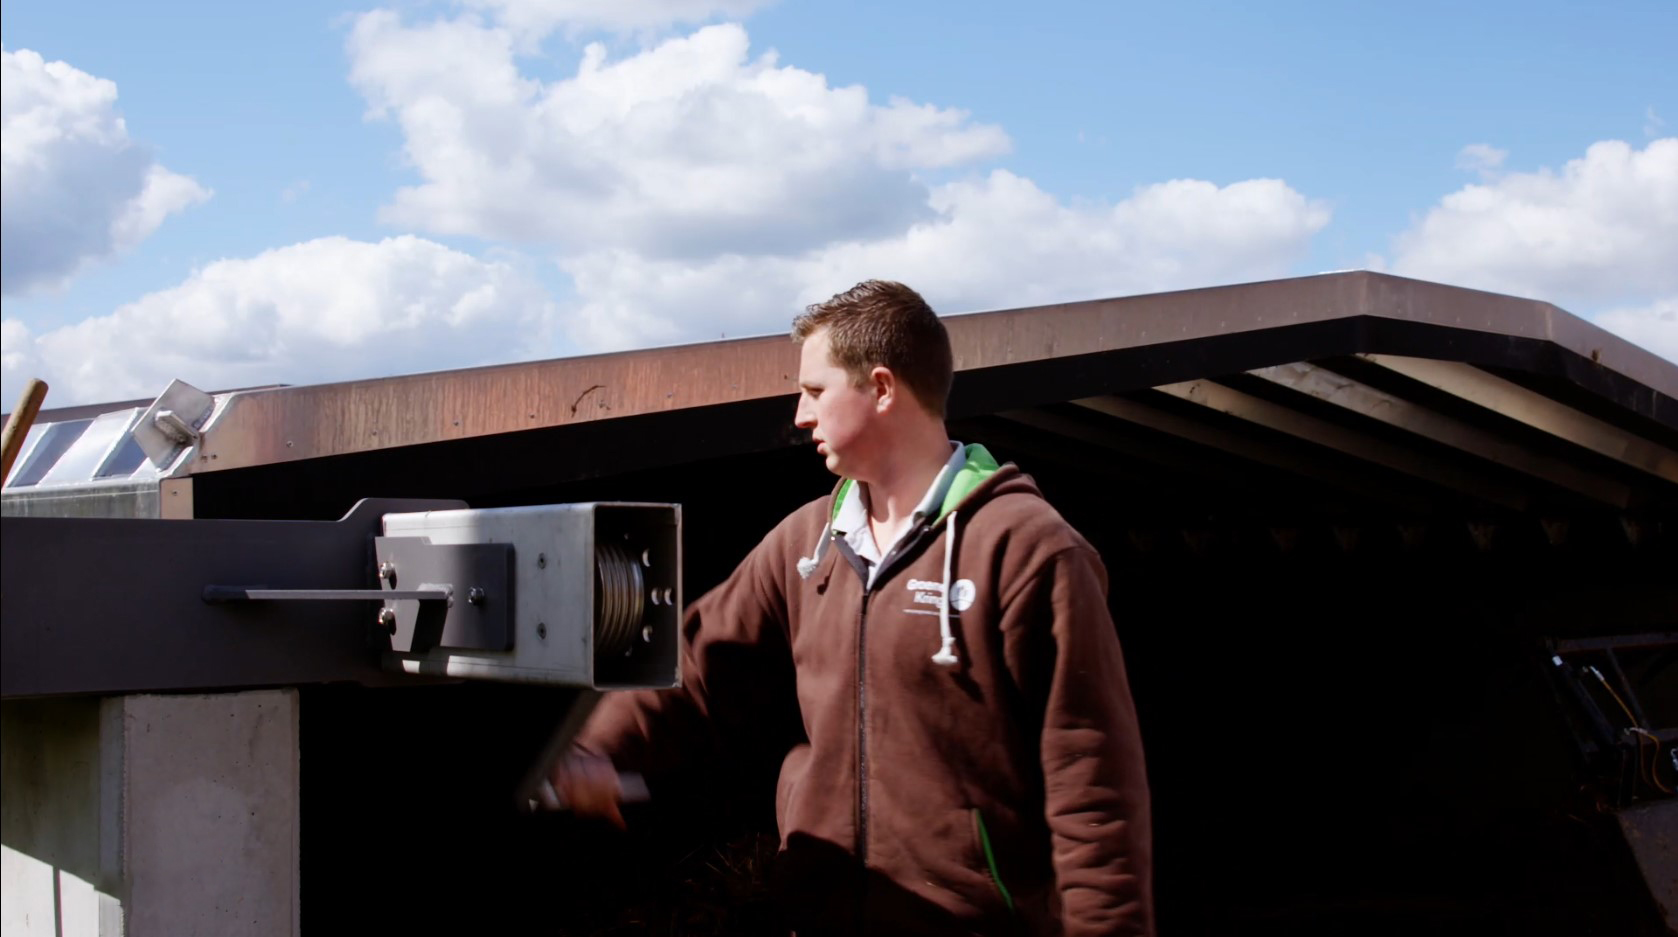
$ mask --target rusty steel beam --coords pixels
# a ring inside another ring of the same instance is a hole
[[[1314,324],[1364,322],[1334,339],[1336,349],[1280,343],[1252,367],[1332,354],[1410,351],[1413,346],[1434,346],[1443,357],[1464,353],[1474,336],[1490,337],[1487,354],[1519,353],[1535,361],[1556,348],[1591,366],[1566,364],[1567,376],[1645,388],[1659,397],[1646,408],[1678,427],[1678,367],[1548,304],[1367,272],[1357,272],[947,317],[958,371],[977,373],[1127,350],[1159,349],[1160,356],[1184,356],[1183,370],[1193,371],[1195,342],[1284,333]],[[190,471],[196,474],[773,398],[795,394],[797,351],[785,337],[769,337],[332,384],[247,391],[229,395],[206,433]]]

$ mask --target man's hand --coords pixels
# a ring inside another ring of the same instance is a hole
[[[571,752],[557,760],[549,772],[548,780],[551,787],[545,786],[541,793],[542,807],[552,810],[568,809],[578,815],[605,819],[620,830],[628,828],[621,812],[621,805],[625,799],[624,782],[609,759]]]

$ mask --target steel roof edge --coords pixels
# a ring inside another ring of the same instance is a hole
[[[1138,310],[1178,317],[1176,322],[1141,322],[1121,330],[1118,342],[1099,351],[1365,316],[1549,342],[1663,394],[1678,399],[1678,365],[1548,302],[1370,271],[1345,271],[1292,278],[946,316],[955,342],[963,320],[1002,316],[1038,316],[1051,311],[1086,315],[1115,306],[1132,314]],[[958,347],[957,369],[968,369]]]
[[[1370,315],[1546,341],[1668,397],[1678,399],[1678,365],[1550,302],[1372,272],[1363,272],[1372,292]],[[1417,307],[1414,300],[1426,297],[1434,304]],[[1471,301],[1477,308],[1461,308]]]
[[[538,429],[632,415],[718,405],[791,394],[796,390],[797,349],[784,335],[739,339],[325,384],[230,393],[210,426],[188,471],[197,473]],[[1549,343],[1666,396],[1678,399],[1678,366],[1546,302],[1366,271],[1357,271],[946,316],[958,372],[1365,317]]]
[[[86,404],[76,404],[50,408],[43,407],[36,415],[34,423],[41,424],[91,418],[117,410],[138,408],[144,410],[158,398],[154,396],[134,399]],[[209,391],[211,395],[219,397],[246,391],[283,389],[293,385],[279,384],[266,384],[246,387]],[[0,421],[10,417],[10,412],[0,412]]]

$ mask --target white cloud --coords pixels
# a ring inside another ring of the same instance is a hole
[[[295,202],[307,194],[311,187],[311,181],[307,179],[299,179],[281,191],[280,200],[287,204]]]
[[[1488,144],[1470,144],[1462,149],[1457,156],[1456,167],[1460,170],[1475,172],[1485,179],[1490,179],[1496,176],[1508,155],[1507,151],[1493,147]]]
[[[35,335],[20,321],[4,323],[4,389],[0,396],[12,397],[29,376],[44,377],[59,405],[153,395],[177,377],[207,389],[274,383],[306,383],[405,373],[553,355],[554,305],[538,282],[511,261],[487,262],[416,237],[398,237],[371,244],[333,236],[272,250],[251,258],[216,261],[178,285],[143,297],[110,314]]]
[[[1659,136],[1665,125],[1665,121],[1657,113],[1653,105],[1649,105],[1646,110],[1643,130],[1645,137],[1651,138]]]
[[[367,98],[372,116],[396,120],[420,184],[400,190],[384,212],[387,221],[433,231],[545,245],[573,280],[578,297],[565,328],[579,347],[598,350],[780,330],[798,308],[869,276],[897,277],[921,289],[943,312],[1282,276],[1329,219],[1329,210],[1276,180],[1252,180],[1221,187],[1198,180],[1175,180],[1139,189],[1119,204],[1069,205],[1006,170],[937,183],[935,174],[979,165],[1008,151],[1007,135],[962,111],[899,99],[876,103],[863,86],[831,87],[823,76],[780,64],[773,52],[752,57],[746,30],[735,24],[708,26],[613,59],[601,44],[586,46],[574,74],[557,81],[538,80],[520,70],[529,30],[573,23],[576,10],[570,3],[480,2],[477,14],[412,24],[386,9],[360,16],[347,43],[352,80]],[[547,17],[539,28],[512,21],[535,10]],[[722,4],[658,7],[725,13]]]
[[[1405,275],[1549,300],[1585,313],[1613,305],[1638,304],[1678,292],[1678,138],[1664,138],[1638,150],[1621,141],[1598,142],[1558,172],[1509,173],[1485,184],[1471,185],[1449,195],[1397,241],[1392,271]]]
[[[460,0],[465,7],[490,12],[500,22],[522,36],[540,38],[559,28],[572,35],[592,30],[620,33],[646,33],[677,24],[698,24],[719,16],[731,18],[743,17],[768,4],[769,0],[612,0],[608,3],[597,0]]]
[[[1271,178],[1223,185],[1184,178],[1141,187],[1119,203],[1066,203],[1004,169],[949,178],[1007,150],[1007,136],[959,111],[899,100],[873,103],[864,87],[831,88],[822,76],[778,64],[772,53],[752,60],[743,28],[710,26],[612,61],[600,45],[586,48],[575,76],[549,83],[521,75],[518,56],[529,54],[509,3],[486,3],[486,12],[411,26],[382,10],[359,17],[348,43],[353,77],[376,114],[397,120],[421,184],[397,193],[386,217],[429,230],[543,244],[573,281],[577,297],[561,307],[517,264],[475,258],[410,235],[373,244],[330,238],[209,265],[173,288],[149,295],[108,315],[37,335],[18,322],[6,323],[6,383],[40,372],[61,402],[153,395],[175,376],[205,388],[346,379],[551,355],[784,330],[797,310],[869,276],[910,282],[945,313],[1284,276],[1331,217],[1328,207]],[[721,4],[661,8],[727,12]]]
[[[385,211],[386,221],[436,231],[549,246],[576,285],[578,303],[566,330],[581,347],[594,350],[780,330],[798,307],[869,276],[896,276],[920,288],[945,312],[1283,275],[1329,218],[1328,209],[1273,179],[1220,186],[1183,179],[1142,188],[1116,205],[1068,205],[1006,170],[940,184],[927,174],[976,166],[1008,150],[1003,130],[975,122],[963,111],[899,99],[876,103],[862,86],[831,87],[823,76],[780,64],[773,52],[752,57],[746,30],[735,24],[709,26],[614,59],[598,44],[586,46],[574,74],[550,83],[521,72],[529,16],[542,12],[544,29],[579,21],[570,3],[480,2],[480,15],[409,24],[387,9],[361,16],[348,41],[352,81],[366,95],[372,115],[397,121],[420,184],[400,190]],[[721,4],[660,5],[667,21],[673,9],[729,13]]]
[[[210,192],[191,179],[166,170],[129,137],[125,123],[116,111],[117,86],[60,62],[46,62],[35,51],[0,51],[0,95],[3,129],[0,139],[0,292],[11,295],[64,282],[86,263],[126,250],[148,237],[170,215],[209,197]]]
[[[0,374],[4,374],[4,390],[0,394],[0,404],[9,409],[21,391],[23,382],[38,375],[38,364],[33,337],[29,328],[21,320],[7,319],[0,321]]]
[[[1671,296],[1642,307],[1613,309],[1597,315],[1594,319],[1596,324],[1673,362],[1678,362],[1678,296]]]
[[[1444,197],[1422,220],[1398,238],[1390,268],[1394,273],[1552,301],[1662,355],[1678,361],[1678,151],[1678,137],[1654,140],[1640,150],[1622,141],[1600,141],[1561,169],[1496,175]],[[1491,149],[1491,169],[1501,165],[1504,153]],[[1478,145],[1462,151],[1472,161]]]
[[[373,116],[393,118],[403,130],[406,157],[423,181],[396,193],[383,215],[391,223],[439,233],[551,245],[564,252],[621,248],[654,257],[708,257],[726,253],[794,255],[836,240],[890,236],[927,217],[928,188],[914,173],[966,164],[1005,152],[1010,142],[999,128],[972,122],[966,113],[897,99],[876,105],[862,86],[831,88],[823,76],[779,64],[773,52],[752,59],[746,30],[735,24],[710,26],[614,61],[598,43],[587,47],[575,75],[549,84],[520,74],[514,31],[470,17],[407,26],[393,12],[380,10],[359,17],[348,41],[352,82],[367,96]]]
[[[892,237],[834,243],[795,257],[722,256],[702,262],[650,258],[623,250],[594,251],[562,262],[575,281],[582,306],[568,319],[573,339],[584,348],[602,350],[784,330],[801,307],[870,277],[899,279],[919,289],[941,313],[1072,300],[1281,276],[1302,256],[1311,237],[1329,222],[1329,209],[1275,180],[1252,180],[1221,187],[1197,180],[1177,180],[1142,188],[1115,205],[1067,206],[1020,176],[999,170],[982,179],[946,184],[932,191],[931,217]]]

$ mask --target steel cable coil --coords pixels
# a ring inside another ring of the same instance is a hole
[[[609,655],[623,653],[631,649],[644,617],[645,603],[645,583],[641,564],[626,550],[617,544],[600,544],[596,549],[595,638],[597,653]]]

